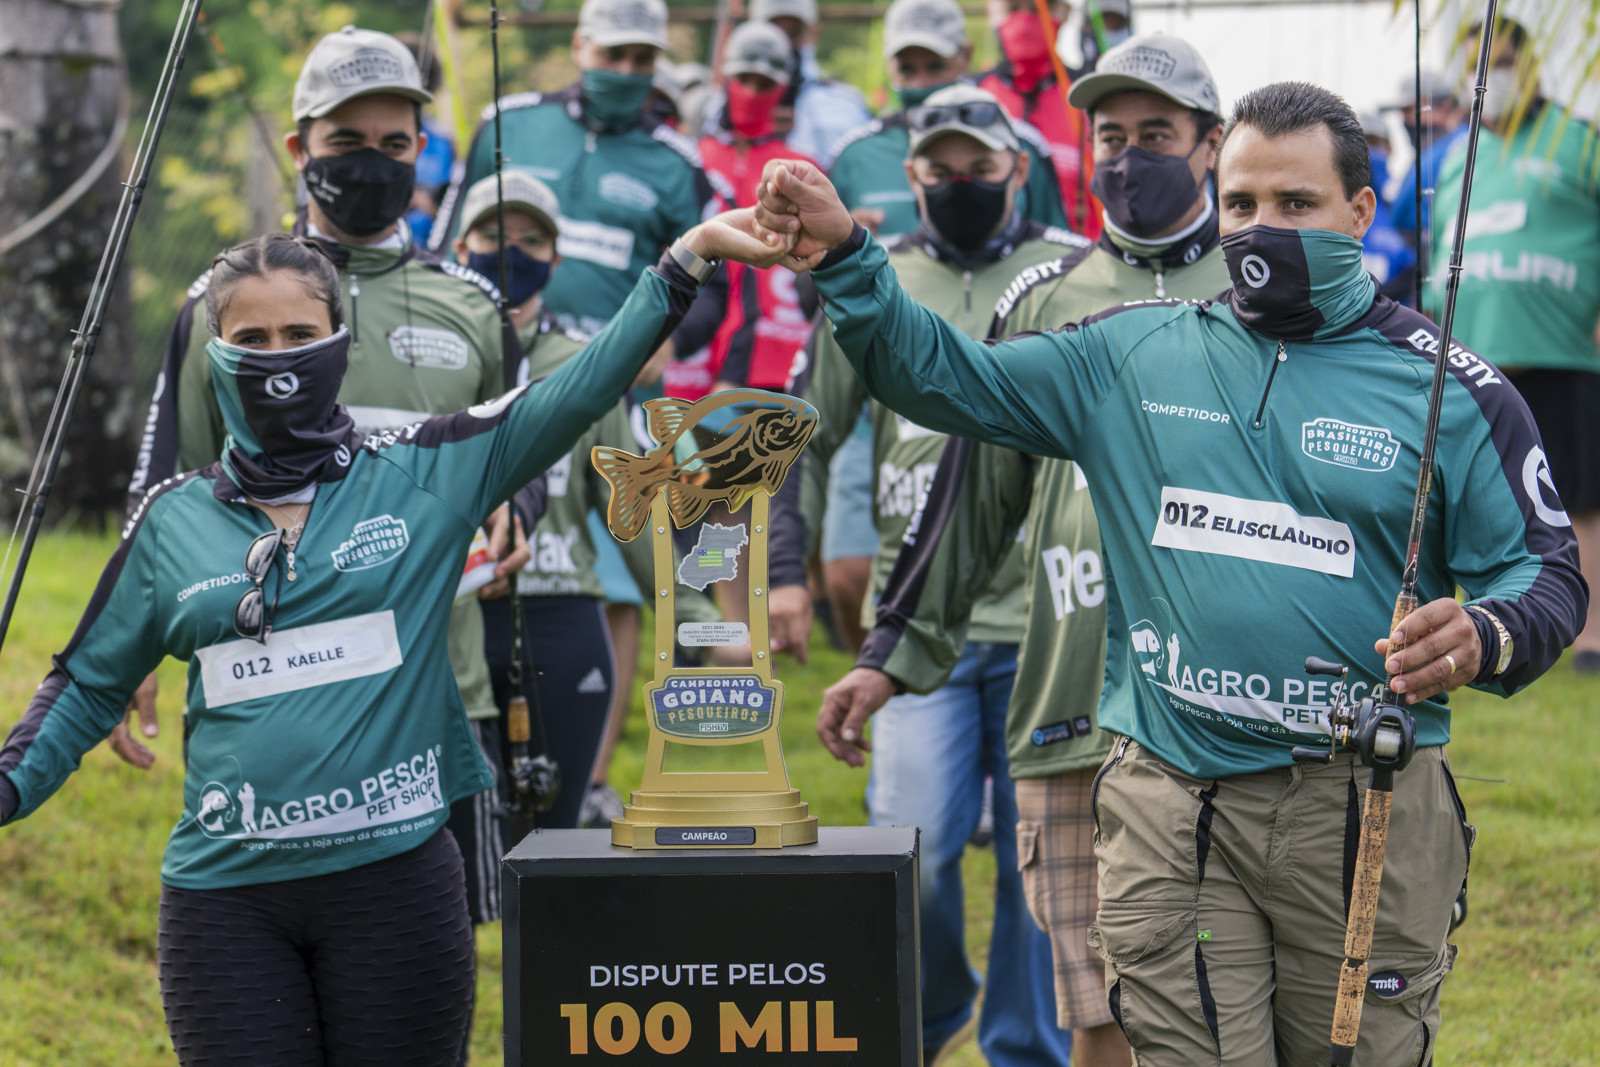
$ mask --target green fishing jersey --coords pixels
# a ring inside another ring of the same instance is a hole
[[[346,323],[351,333],[348,368],[338,395],[362,433],[377,434],[495,398],[509,386],[495,286],[470,269],[441,261],[414,245],[403,220],[394,239],[379,246],[332,246],[340,278]],[[211,275],[209,270],[194,282],[174,324],[129,492],[136,501],[152,485],[177,472],[206,468],[221,456],[226,432],[212,384],[212,368],[205,352],[204,294]],[[465,597],[454,607],[449,652],[471,718],[491,718],[498,714],[485,658],[481,615],[474,600]]]
[[[499,100],[505,165],[523,168],[548,185],[561,201],[557,247],[563,259],[543,293],[545,304],[562,326],[592,334],[601,329],[621,305],[639,275],[675,239],[715,210],[714,192],[694,143],[669,127],[644,123],[620,131],[596,132],[585,123],[580,88],[573,86],[555,93],[526,92],[508,95]],[[493,105],[489,106],[441,206],[431,245],[438,252],[458,233],[460,202],[473,183],[494,173]],[[695,343],[679,343],[679,350],[687,355],[709,339],[709,334]],[[719,190],[731,204],[731,190]]]
[[[851,431],[868,394],[824,325],[815,330],[790,388],[816,406],[821,422],[776,499],[771,546],[772,585],[804,584],[804,562],[817,545],[831,457]],[[1063,247],[1081,247],[1085,241],[1062,230],[1050,229],[1017,218],[987,259],[963,265],[924,230],[903,241],[891,257],[913,292],[959,330],[977,338],[987,334],[995,303],[1020,268],[1060,257]],[[897,414],[881,404],[871,404],[874,451],[874,521],[880,536],[871,589],[875,596],[891,570],[912,517],[925,496],[944,444],[944,436]],[[1014,644],[1021,638],[1021,561],[1020,546],[973,609],[970,640]],[[863,603],[863,623],[871,625],[872,597]]]
[[[1304,673],[1307,655],[1347,664],[1353,698],[1369,695],[1384,679],[1373,641],[1385,635],[1401,575],[1437,335],[1430,321],[1380,296],[1346,328],[1317,341],[1278,342],[1241,324],[1228,290],[1219,301],[1145,303],[1113,309],[1058,331],[984,346],[946,323],[903,292],[883,250],[861,228],[815,272],[836,341],[873,396],[927,427],[1081,465],[1092,487],[1102,540],[1108,644],[1100,726],[1132,737],[1187,774],[1207,778],[1290,765],[1292,746],[1326,741],[1329,682]],[[1569,520],[1548,485],[1541,446],[1523,402],[1491,364],[1452,344],[1417,592],[1423,602],[1452,594],[1458,584],[1501,619],[1515,640],[1510,666],[1496,676],[1492,635],[1474,685],[1508,695],[1545,671],[1581,627],[1587,603]],[[1449,701],[1438,697],[1413,705],[1419,745],[1448,741]]]
[[[580,435],[572,448],[545,471],[545,509],[528,538],[532,556],[518,577],[518,591],[525,596],[582,596],[604,600],[604,589],[594,570],[597,554],[586,517],[593,508],[604,512],[608,498],[608,485],[590,461],[592,447],[603,444],[637,450],[625,402],[617,403]],[[578,335],[563,330],[548,316],[532,324],[522,337],[528,361],[523,378],[537,380],[554,373],[583,348]],[[643,550],[646,574],[651,563],[649,538],[641,538],[620,546],[626,558]],[[637,562],[630,558],[630,570],[638,571]]]
[[[1485,129],[1480,133],[1454,326],[1457,335],[1497,366],[1600,371],[1595,333],[1600,315],[1600,156],[1593,126],[1550,104],[1528,116],[1509,140]],[[1459,207],[1466,148],[1465,137],[1442,162],[1433,212],[1435,268],[1428,290],[1430,307],[1443,308],[1447,258]]]
[[[1099,529],[1087,479],[1076,462],[1027,456],[1009,449],[949,437],[924,506],[884,588],[875,625],[864,644],[856,665],[882,670],[913,691],[927,692],[943,684],[965,641],[967,611],[1009,557],[1022,527],[1024,629],[1007,723],[1008,764],[1013,778],[1040,778],[1099,765],[1111,747],[1112,735],[1098,729],[1097,712],[1106,657],[1106,579]],[[1161,261],[1143,261],[1121,252],[1104,235],[1095,245],[1023,271],[998,302],[991,334],[998,339],[1026,331],[1048,331],[1121,303],[1167,296],[1198,298],[1215,295],[1230,283],[1213,226],[1194,246],[1174,249]]]
[[[444,652],[448,614],[474,529],[485,512],[558,458],[584,429],[608,410],[695,295],[686,275],[647,273],[616,323],[552,377],[464,410],[375,436],[351,432],[320,481],[296,550],[296,581],[282,581],[282,560],[269,571],[265,591],[276,603],[269,641],[240,640],[231,626],[235,604],[251,582],[241,571],[247,547],[271,522],[247,502],[221,463],[167,480],[151,492],[130,522],[77,630],[0,751],[0,813],[8,822],[36,810],[122,718],[134,689],[165,654],[189,660],[184,802],[162,865],[165,884],[196,890],[275,882],[345,870],[409,850],[445,823],[451,801],[489,788],[492,780],[471,732]]]
[[[829,169],[829,177],[847,207],[883,210],[885,218],[877,233],[884,242],[913,233],[920,225],[918,206],[904,169],[909,149],[909,128],[904,110],[873,120],[843,137],[833,149],[834,162]],[[1027,182],[1018,198],[1018,206],[1024,216],[1048,227],[1069,228],[1056,172],[1050,161],[1049,145],[1033,126],[1013,118],[1011,123],[1024,149],[1032,158]]]

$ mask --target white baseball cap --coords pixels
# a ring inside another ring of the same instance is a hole
[[[349,100],[365,95],[392,94],[420,103],[432,102],[433,97],[424,87],[415,57],[409,48],[389,34],[347,26],[320,39],[307,56],[295,85],[292,100],[292,116],[295,122],[325,116]]]
[[[669,45],[667,34],[668,14],[664,0],[586,0],[581,9],[577,29],[578,35],[602,47],[612,47],[633,44],[653,46],[666,51]]]
[[[791,45],[786,35],[772,23],[763,21],[747,21],[735,28],[727,39],[722,66],[723,75],[730,78],[743,73],[751,73],[763,76],[782,84],[787,84],[791,79],[789,68]]]
[[[1133,37],[1106,52],[1097,63],[1095,71],[1074,83],[1067,97],[1071,106],[1088,112],[1109,94],[1125,91],[1153,92],[1188,108],[1220,113],[1220,99],[1209,67],[1194,46],[1182,38],[1163,34],[1146,34]]]
[[[993,95],[973,85],[959,83],[934,92],[921,107],[913,109],[907,114],[910,131],[908,157],[916,156],[937,140],[954,133],[969,135],[993,151],[1019,151],[1019,142],[1005,111]]]
[[[947,59],[958,54],[968,43],[965,15],[955,0],[894,0],[887,9],[884,19],[884,55],[891,58],[907,47],[923,47]]]
[[[560,205],[556,194],[544,183],[523,168],[506,167],[501,176],[504,192],[504,206],[507,211],[518,210],[530,214],[555,237],[559,232]],[[492,174],[475,182],[468,190],[463,200],[462,233],[472,229],[497,211],[497,178]]]
[[[817,24],[819,17],[817,0],[751,0],[748,12],[748,16],[751,21],[764,21],[768,22],[781,17],[794,17],[809,26]]]

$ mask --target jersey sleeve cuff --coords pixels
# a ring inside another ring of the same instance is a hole
[[[20,795],[7,775],[0,772],[0,823],[9,822],[20,806]]]
[[[857,253],[865,246],[868,231],[860,224],[856,222],[850,235],[845,241],[828,252],[815,269],[825,270],[838,264],[848,257]]]

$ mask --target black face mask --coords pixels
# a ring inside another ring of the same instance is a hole
[[[1103,204],[1106,217],[1118,229],[1135,238],[1150,238],[1174,225],[1195,203],[1196,183],[1188,161],[1205,141],[1201,141],[1184,157],[1164,155],[1131,144],[1106,162],[1096,165],[1091,182],[1091,191]]]
[[[230,476],[247,494],[271,500],[316,481],[340,478],[350,463],[354,421],[335,401],[348,363],[349,331],[342,329],[330,337],[288,350],[258,350],[239,347],[213,337],[206,349],[213,371],[213,384],[229,437],[224,459]]]
[[[997,181],[987,181],[955,176],[934,184],[923,184],[928,224],[943,238],[956,248],[965,251],[974,251],[981,247],[998,228],[1005,217],[1007,193],[1011,176]]]
[[[379,232],[400,219],[410,204],[415,182],[415,166],[394,160],[377,149],[368,147],[350,153],[309,158],[303,171],[308,193],[331,222],[347,235],[365,237]]]
[[[547,284],[553,262],[535,258],[513,244],[506,247],[506,268],[504,282],[504,294],[509,308],[520,307]],[[499,255],[497,251],[486,253],[469,253],[467,266],[485,277],[500,284]]]

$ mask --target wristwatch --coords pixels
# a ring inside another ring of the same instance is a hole
[[[1502,622],[1493,613],[1478,605],[1470,605],[1471,609],[1479,613],[1490,622],[1498,636],[1499,644],[1498,657],[1492,676],[1498,676],[1506,670],[1512,657],[1513,647],[1513,640],[1509,632]]]
[[[716,259],[704,259],[690,249],[680,236],[669,248],[669,254],[673,259],[699,286],[703,286],[709,282],[721,261]]]

